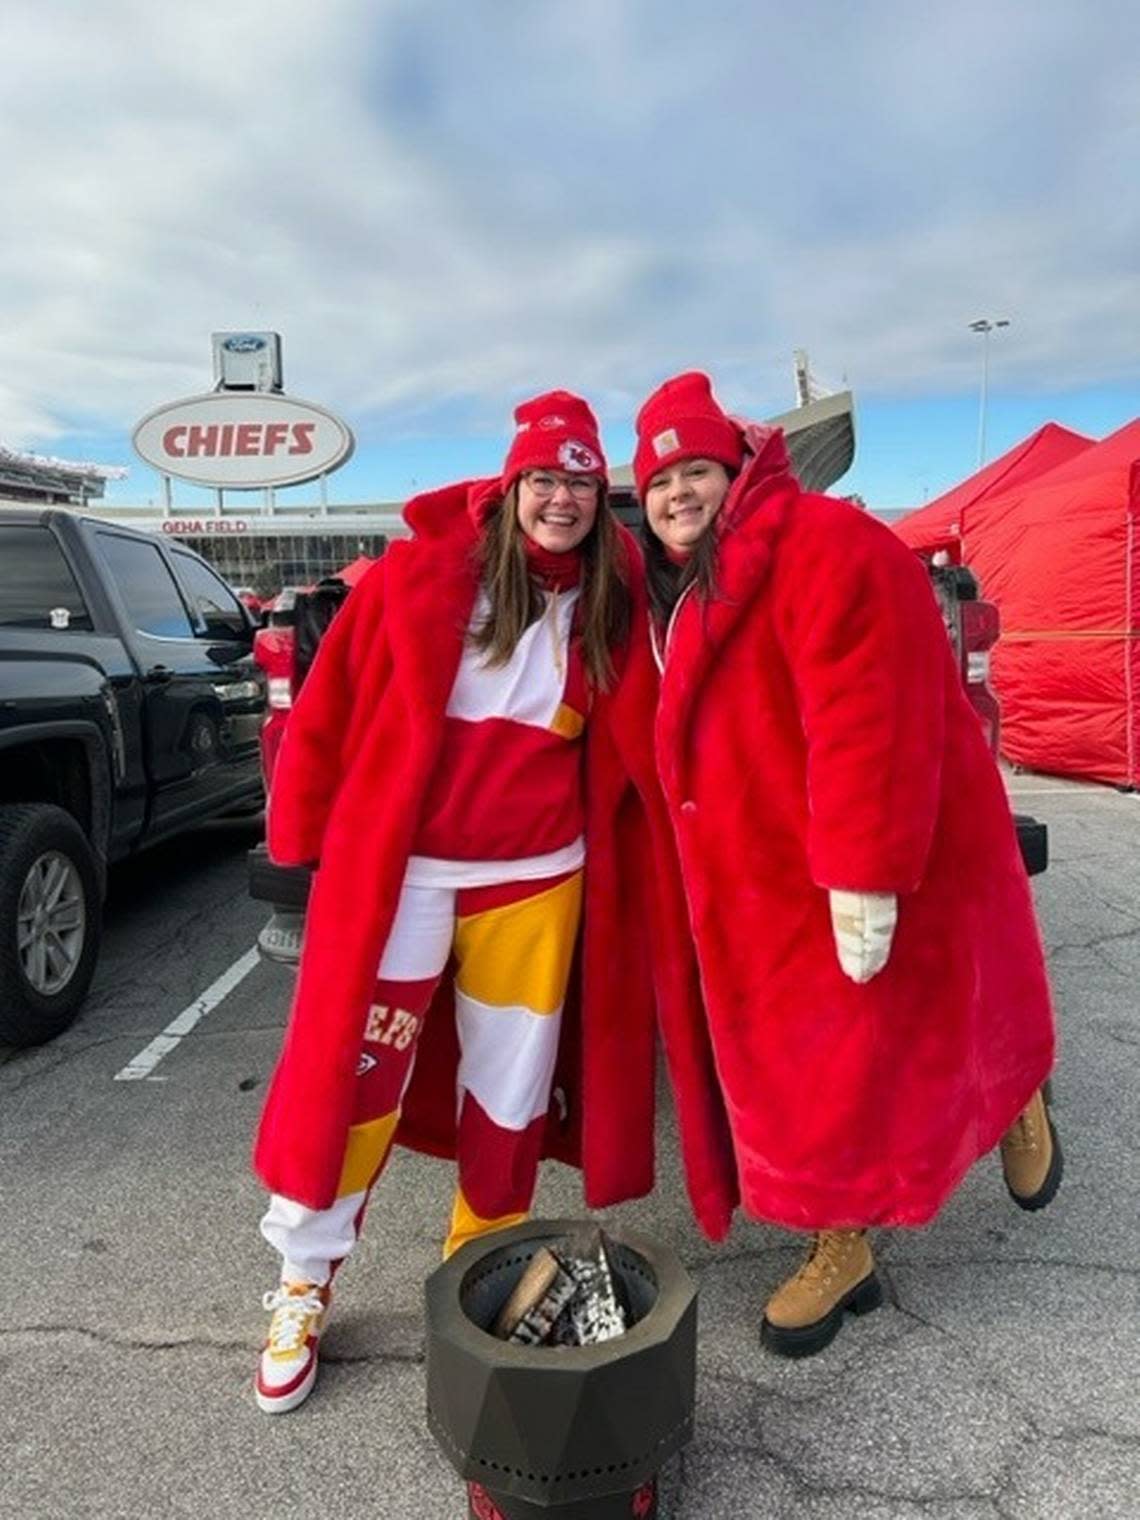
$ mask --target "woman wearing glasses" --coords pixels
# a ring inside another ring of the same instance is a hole
[[[558,390],[521,404],[501,477],[424,494],[405,509],[412,539],[394,543],[337,615],[291,716],[276,768],[269,814],[269,852],[279,864],[321,863],[312,888],[296,1002],[257,1136],[255,1168],[273,1194],[261,1230],[281,1256],[281,1285],[264,1300],[272,1318],[256,1376],[256,1400],[267,1413],[289,1411],[307,1397],[317,1374],[317,1344],[335,1271],[355,1242],[369,1194],[396,1140],[458,1161],[458,1181],[444,1253],[527,1215],[542,1154],[578,1157],[582,1119],[578,1084],[555,1074],[579,995],[587,1031],[650,996],[639,968],[613,955],[628,908],[593,887],[584,929],[584,978],[570,980],[581,909],[586,832],[601,881],[617,879],[621,826],[610,816],[624,788],[610,752],[583,744],[592,706],[613,685],[629,623],[636,550],[606,505],[606,467],[594,415],[582,399]],[[646,1190],[650,1179],[622,1169],[617,1128],[604,1146],[609,1174],[589,1189],[610,1199]]]
[[[820,1350],[836,1333],[847,1310],[863,1314],[882,1300],[866,1227],[928,1222],[976,1159],[1000,1143],[1007,1188],[1022,1209],[1043,1208],[1061,1181],[1061,1154],[1040,1088],[1053,1064],[1054,1030],[1040,940],[1004,787],[964,690],[922,565],[883,525],[847,504],[800,491],[779,430],[740,426],[721,410],[703,373],[685,373],[663,384],[637,415],[636,488],[646,512],[646,562],[661,690],[655,734],[657,764],[682,864],[687,902],[671,937],[695,944],[703,1003],[691,1022],[708,1029],[724,1111],[692,1106],[703,1081],[685,1061],[671,1061],[685,1152],[714,1156],[726,1121],[733,1141],[722,1172],[752,1216],[813,1234],[807,1262],[769,1298],[761,1332],[771,1350],[794,1357]],[[698,1215],[714,1235],[724,1221],[695,1198]]]

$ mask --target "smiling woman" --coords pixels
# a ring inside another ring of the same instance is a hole
[[[354,591],[325,638],[286,727],[274,775],[267,834],[270,853],[278,865],[319,863],[309,906],[297,1001],[258,1135],[256,1167],[273,1194],[261,1231],[282,1257],[281,1285],[264,1298],[272,1317],[257,1372],[256,1401],[266,1413],[286,1412],[306,1398],[317,1376],[317,1344],[335,1271],[354,1245],[370,1193],[396,1140],[457,1159],[459,1178],[445,1252],[526,1216],[543,1153],[576,1160],[587,1119],[616,1163],[601,1182],[585,1167],[592,1198],[609,1203],[647,1188],[645,1166],[622,1149],[611,1113],[586,1114],[573,1025],[581,1018],[583,1047],[647,1005],[651,995],[643,958],[617,971],[600,935],[635,945],[640,927],[633,893],[594,887],[584,909],[582,887],[588,834],[592,869],[614,882],[619,784],[606,702],[628,629],[637,552],[606,507],[606,465],[593,413],[582,399],[559,390],[524,402],[500,477],[443,488],[408,504],[411,540],[395,542]]]
[[[977,1158],[1000,1144],[1007,1189],[1020,1209],[1038,1211],[1057,1193],[1063,1161],[1041,1087],[1053,1064],[1054,1028],[1040,940],[1005,789],[961,679],[924,569],[886,527],[849,504],[800,489],[780,430],[730,420],[702,372],[686,372],[663,383],[638,411],[634,474],[646,517],[659,697],[651,740],[680,859],[686,909],[671,931],[694,961],[689,1028],[708,1040],[733,1142],[721,1166],[750,1216],[813,1233],[805,1264],[767,1299],[760,1337],[777,1354],[802,1357],[824,1348],[850,1312],[865,1315],[883,1300],[867,1228],[922,1225],[932,1219]],[[673,1063],[683,1148],[708,1147],[704,1118],[688,1119],[705,1083]]]

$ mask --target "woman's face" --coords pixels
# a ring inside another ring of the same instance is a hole
[[[578,547],[590,532],[597,516],[600,486],[599,477],[592,475],[569,475],[547,470],[531,470],[520,476],[517,513],[519,526],[525,535],[550,552],[563,553]]]
[[[677,551],[692,549],[712,523],[728,494],[730,478],[724,466],[713,460],[698,458],[680,461],[658,472],[650,479],[646,494],[645,507],[650,528],[667,548]]]

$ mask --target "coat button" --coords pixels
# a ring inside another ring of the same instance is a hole
[[[695,813],[697,809],[696,803],[691,799],[682,800],[681,807],[681,812],[690,815]]]

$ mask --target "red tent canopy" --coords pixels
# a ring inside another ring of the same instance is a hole
[[[993,655],[993,680],[1002,705],[1002,749],[1010,758],[1036,770],[1140,786],[1140,423],[1138,419],[1044,475],[970,505],[963,522],[963,557],[980,579],[983,595],[1001,609],[1002,635]]]
[[[340,579],[350,586],[355,586],[376,561],[368,556],[361,555],[344,567],[334,572],[334,576]]]
[[[936,499],[893,524],[895,530],[906,543],[918,551],[932,551],[961,540],[964,510],[981,500],[1016,488],[1064,463],[1091,446],[1092,439],[1050,421],[997,459]]]

